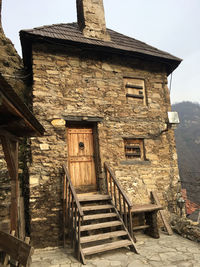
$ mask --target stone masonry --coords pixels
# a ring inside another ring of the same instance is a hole
[[[69,116],[99,117],[103,120],[97,124],[101,164],[100,168],[103,175],[103,164],[106,160],[115,172],[116,176],[133,203],[150,203],[149,194],[150,190],[156,190],[163,206],[171,211],[175,211],[178,174],[177,159],[173,130],[167,126],[167,113],[170,109],[169,91],[167,85],[167,76],[164,64],[120,56],[91,52],[87,54],[81,49],[49,44],[33,44],[33,111],[35,116],[45,128],[46,132],[44,137],[31,139],[31,164],[29,169],[30,179],[30,200],[31,234],[32,243],[35,247],[56,246],[62,243],[62,164],[67,162],[68,153],[66,139],[66,127],[71,123],[66,120],[66,124],[57,128],[51,124],[52,119],[65,118]],[[144,79],[145,85],[146,103],[131,103],[127,101],[124,83],[124,77]],[[124,141],[127,137],[144,139],[145,160],[126,161],[124,147]]]
[[[106,26],[104,13],[103,0],[77,0],[77,6],[78,24],[80,29],[83,33],[85,37],[103,40],[106,41],[110,41],[110,37],[106,30]]]

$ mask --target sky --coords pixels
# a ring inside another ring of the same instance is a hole
[[[200,92],[199,88],[200,68],[200,0],[108,0],[104,0],[104,4],[107,28],[109,28],[139,40],[144,42],[157,48],[168,52],[184,60],[172,74],[171,97],[171,102],[175,103],[183,101],[190,101],[200,103]],[[21,55],[21,48],[19,38],[19,31],[22,29],[29,29],[45,25],[63,23],[67,23],[77,21],[76,10],[76,0],[3,0],[2,15],[2,23],[6,36],[11,39],[20,55]]]

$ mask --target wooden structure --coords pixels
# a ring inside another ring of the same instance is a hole
[[[66,232],[68,229],[68,235],[71,241],[71,245],[74,249],[75,254],[79,260],[81,260],[85,265],[85,256],[86,256],[123,247],[130,247],[131,250],[137,253],[134,243],[135,237],[133,236],[131,214],[131,204],[129,200],[116,179],[113,173],[107,164],[105,164],[106,170],[108,175],[107,180],[109,185],[108,190],[106,195],[98,194],[87,195],[81,194],[78,196],[73,186],[66,166],[64,166],[64,188],[63,205],[64,215],[63,219],[64,231],[64,245]]]
[[[19,141],[21,137],[42,136],[44,132],[44,129],[27,107],[22,101],[12,88],[5,80],[0,74],[0,138],[4,153],[8,169],[9,175],[11,179],[11,223],[10,228],[18,233],[18,207],[19,195],[18,172],[18,147]]]
[[[96,190],[96,177],[94,157],[93,128],[73,128],[67,128],[68,151],[69,157],[68,162],[72,183],[76,189],[76,190],[80,190],[86,188],[87,191],[89,186],[91,190]]]
[[[28,238],[25,239],[25,242],[15,237],[14,235],[5,233],[5,232],[0,231],[0,248],[5,254],[3,265],[0,263],[0,267],[1,266],[8,266],[9,260],[8,262],[8,258],[11,258],[11,260],[17,261],[20,267],[26,267],[30,266],[31,261],[31,257],[34,251],[33,246],[32,248],[29,244],[30,239]]]

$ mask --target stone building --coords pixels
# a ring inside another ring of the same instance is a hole
[[[18,159],[19,145],[25,142],[25,138],[22,142],[23,137],[40,136],[45,132],[43,128],[33,115],[24,102],[28,102],[29,83],[27,78],[29,76],[24,69],[22,60],[16,51],[11,41],[6,37],[2,28],[1,19],[2,0],[0,0],[0,230],[6,231],[15,230],[20,237],[24,237],[24,223],[23,221],[24,217],[22,213],[23,205],[20,205],[20,200],[22,200],[24,191],[21,190],[21,186],[23,182],[19,183],[18,175],[19,173]]]
[[[168,113],[171,109],[169,91],[167,85],[167,76],[174,71],[180,63],[180,59],[137,40],[106,28],[103,5],[102,0],[77,0],[78,23],[52,25],[20,31],[24,65],[32,75],[32,99],[33,113],[45,128],[45,136],[31,138],[29,171],[30,193],[30,216],[31,238],[34,246],[40,247],[61,245],[62,236],[62,180],[63,174],[62,165],[67,163],[71,176],[72,182],[78,193],[104,189],[105,176],[104,171],[104,161],[108,162],[109,166],[113,169],[118,180],[133,203],[149,203],[149,194],[150,190],[156,190],[163,206],[170,211],[175,211],[178,175],[177,158],[174,136],[174,132],[168,121]]]

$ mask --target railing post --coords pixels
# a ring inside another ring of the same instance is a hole
[[[66,175],[64,175],[63,180],[63,242],[65,248],[65,235],[66,219]]]
[[[133,232],[132,221],[132,217],[131,208],[129,205],[128,209],[129,217],[129,232],[132,238],[133,238]]]
[[[124,214],[124,218],[126,229],[127,227],[127,216],[126,203],[124,197],[123,198],[123,204]]]
[[[73,217],[74,203],[74,198],[72,194],[71,203],[71,230],[72,228],[71,233],[71,239],[72,237],[71,247],[75,246],[74,245],[74,240],[76,237],[76,235],[74,229],[74,222]]]
[[[122,217],[122,211],[121,198],[121,194],[118,188],[119,201],[119,204],[120,214]]]
[[[80,215],[78,212],[78,241],[77,239],[78,243],[77,252],[78,255],[77,255],[79,262],[80,260],[80,224],[81,226],[80,219]]]

